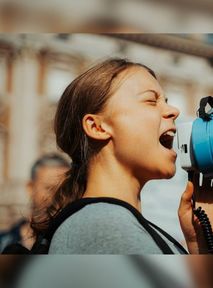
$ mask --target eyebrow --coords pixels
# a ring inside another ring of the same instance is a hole
[[[148,89],[148,90],[143,91],[138,94],[143,94],[147,92],[152,92],[158,97],[160,97],[160,95],[157,91],[152,89]],[[168,103],[168,98],[164,96],[163,96],[165,100],[166,103]]]

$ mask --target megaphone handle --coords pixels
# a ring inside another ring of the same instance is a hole
[[[196,201],[195,197],[195,193],[193,193],[192,200],[193,213],[198,219],[200,223],[200,225],[203,231],[204,236],[206,240],[207,245],[209,254],[213,254],[213,233],[212,229],[211,224],[207,215],[204,210],[200,207],[196,209],[195,205]],[[188,171],[188,180],[192,182],[193,182],[194,175],[194,171]]]
[[[208,254],[213,254],[213,233],[212,229],[211,224],[207,215],[205,212],[202,208],[203,207],[199,207],[199,208],[193,210],[194,215],[197,217],[200,223],[200,225],[203,231],[204,238],[205,238],[208,250]]]

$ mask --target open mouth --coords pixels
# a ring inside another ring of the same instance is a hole
[[[171,130],[169,131],[168,131],[164,133],[160,136],[159,140],[161,144],[161,145],[167,149],[171,150],[173,148],[173,144],[175,133],[176,132]]]

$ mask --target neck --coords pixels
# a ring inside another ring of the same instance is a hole
[[[136,178],[131,175],[131,173],[120,164],[112,159],[109,161],[104,161],[104,164],[102,161],[98,161],[95,163],[91,163],[89,168],[89,172],[86,190],[82,198],[91,197],[110,197],[119,199],[124,201],[128,203],[134,207],[141,212],[141,205],[140,194],[142,186]]]

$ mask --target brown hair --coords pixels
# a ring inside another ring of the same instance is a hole
[[[88,137],[84,132],[82,125],[82,120],[85,115],[89,113],[95,114],[102,111],[106,104],[112,92],[112,87],[117,76],[123,71],[131,67],[137,66],[145,68],[152,76],[156,78],[155,73],[147,67],[138,63],[134,63],[124,59],[116,59],[118,58],[105,61],[93,67],[75,79],[65,90],[59,102],[55,118],[55,127],[56,141],[59,148],[69,155],[72,160],[72,168],[66,173],[66,177],[64,181],[58,188],[54,194],[50,206],[33,218],[31,225],[35,233],[45,230],[53,217],[63,208],[69,203],[82,197],[85,191],[87,182],[87,171],[89,161],[106,143],[102,141],[96,141]]]

